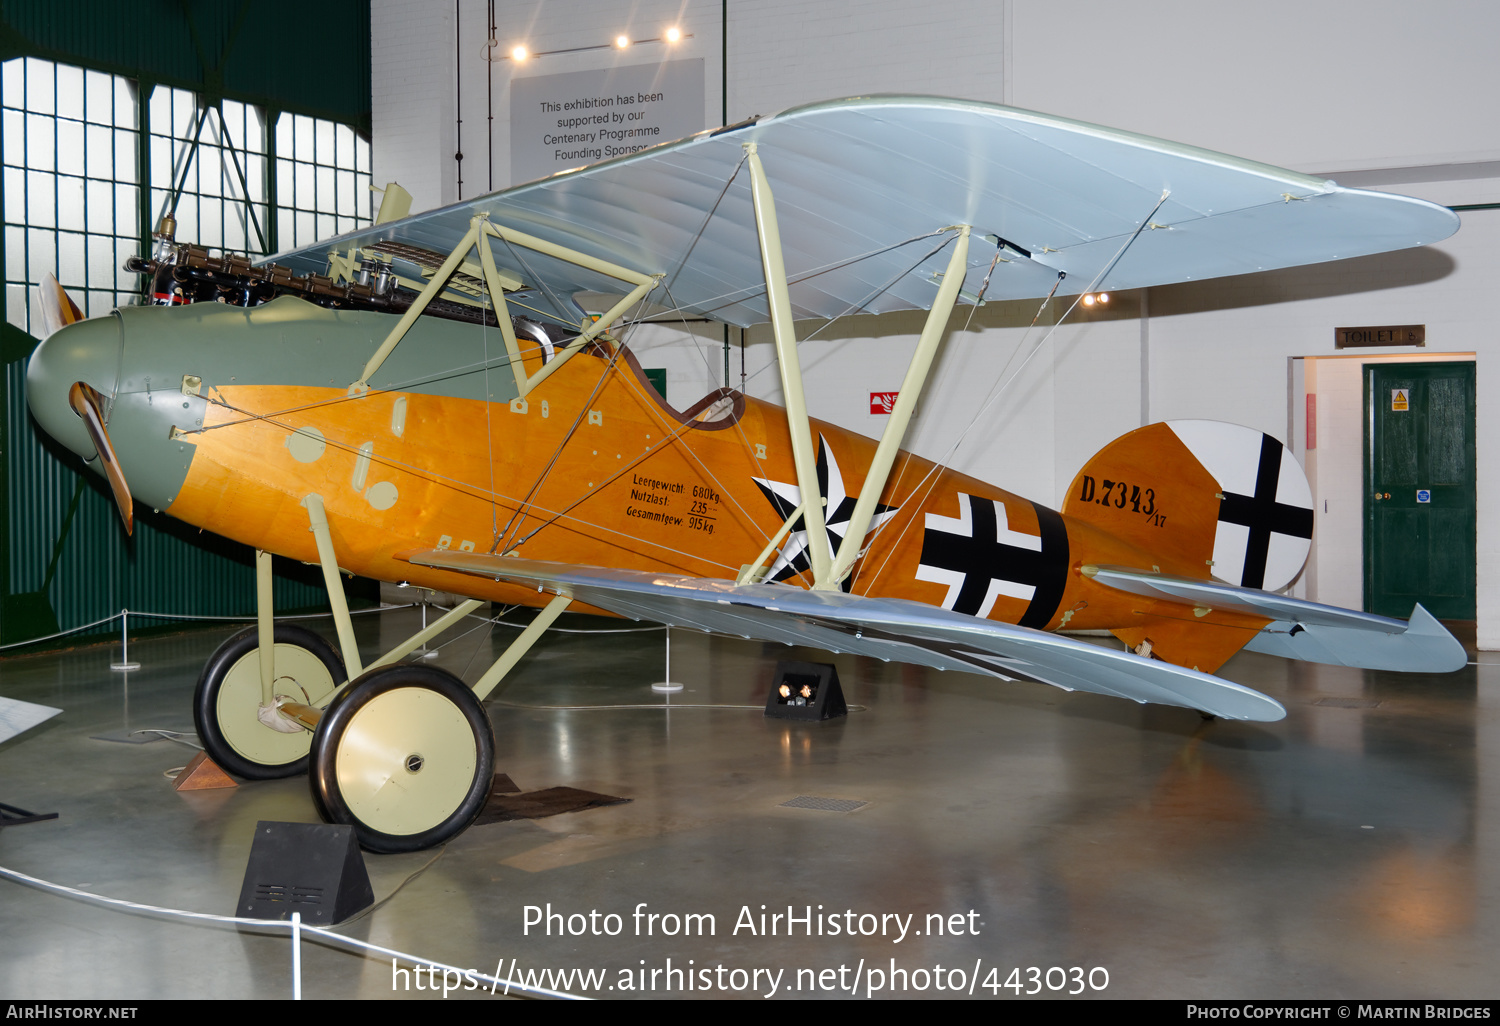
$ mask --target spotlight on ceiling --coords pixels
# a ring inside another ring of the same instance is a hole
[[[1097,300],[1093,294],[1087,294],[1083,297],[1082,301],[1085,306],[1093,306]]]
[[[1108,304],[1110,301],[1110,295],[1106,292],[1097,294],[1098,303],[1103,304]]]
[[[679,27],[673,26],[667,29],[665,33],[665,38],[668,43],[677,43],[681,38],[681,33]]]
[[[525,61],[529,55],[527,48],[523,45],[517,45],[512,49],[511,54],[512,59],[519,61]]]
[[[616,37],[615,42],[615,47],[622,50],[630,46],[630,40],[627,35],[621,34]]]

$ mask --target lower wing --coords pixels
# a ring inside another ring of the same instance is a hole
[[[1027,628],[977,618],[906,600],[875,598],[835,592],[812,592],[780,584],[737,584],[727,581],[554,563],[445,549],[403,554],[407,562],[545,589],[632,619],[647,619],[678,626],[930,666],[1040,682],[1063,688],[1198,710],[1228,719],[1271,721],[1283,719],[1286,711],[1278,702],[1253,690],[1207,674]]]

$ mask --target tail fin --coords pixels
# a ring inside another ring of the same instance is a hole
[[[1160,571],[1201,578],[1212,576],[1232,584],[1272,591],[1282,589],[1299,575],[1309,554],[1314,519],[1310,489],[1297,461],[1278,440],[1255,429],[1215,421],[1189,420],[1152,424],[1121,436],[1094,456],[1075,477],[1061,512],[1089,523],[1153,555]]]

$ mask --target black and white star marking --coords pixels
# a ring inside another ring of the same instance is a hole
[[[831,552],[836,555],[859,497],[847,495],[837,460],[820,434],[816,466],[818,486],[827,502],[825,520]],[[766,580],[782,581],[811,570],[807,549],[808,532],[803,519],[799,514],[780,552],[767,571]],[[753,478],[755,482],[780,517],[786,518],[798,509],[802,502],[800,487],[796,484]],[[868,530],[872,532],[897,511],[894,507],[877,502]],[[847,592],[854,582],[852,573],[841,582],[841,588]]]
[[[1009,529],[1004,503],[959,492],[960,518],[953,518],[927,512],[917,579],[945,585],[948,590],[941,604],[945,609],[987,618],[1000,594],[1029,602],[1018,624],[1043,629],[1058,609],[1066,583],[1069,549],[1065,525],[1060,514],[1033,503],[1041,532],[1038,537]]]

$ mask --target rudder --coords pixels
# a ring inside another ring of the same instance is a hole
[[[1093,525],[1153,555],[1160,571],[1201,578],[1211,576],[1232,584],[1275,591],[1284,588],[1300,574],[1310,550],[1313,522],[1311,493],[1298,462],[1278,439],[1252,428],[1204,419],[1156,423],[1127,433],[1105,447],[1082,468],[1070,486],[1062,513]]]

